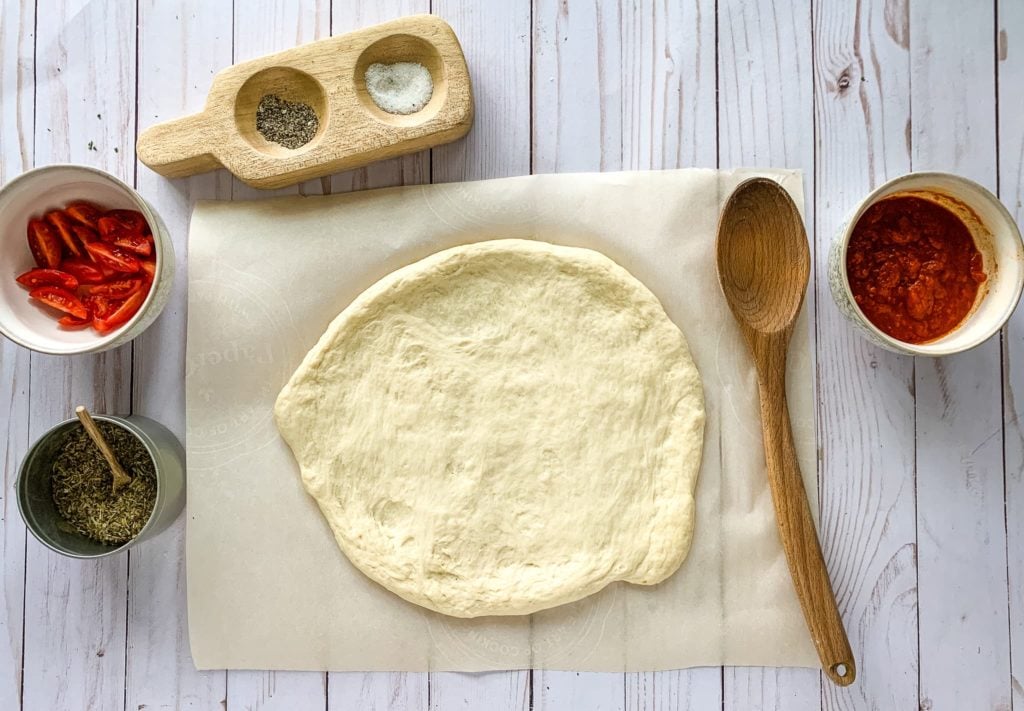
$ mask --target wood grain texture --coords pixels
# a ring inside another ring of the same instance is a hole
[[[532,9],[533,17],[532,111],[532,169],[534,173],[611,170],[620,170],[622,162],[622,102],[623,92],[621,7],[599,3],[568,3],[557,0],[535,0]],[[601,674],[538,670],[532,676],[532,691],[535,709],[583,708],[621,709],[625,702],[625,678],[623,674]]]
[[[233,2],[234,10],[232,28],[233,35],[231,63],[238,63],[329,36],[331,32],[331,0],[311,0],[302,3],[285,0],[260,0],[256,2]],[[322,194],[330,188],[330,178],[316,179],[302,183],[297,187],[264,190],[253,188],[232,177],[231,199],[261,199],[282,195],[307,194]]]
[[[996,337],[970,352],[940,359],[916,359],[917,484],[920,641],[920,696],[922,707],[1003,709],[1010,706],[1010,683],[1006,556],[1004,518],[1000,342]],[[996,189],[995,37],[994,6],[943,0],[925,5],[910,4],[912,163],[914,170],[950,170]],[[957,663],[951,664],[948,655],[950,649],[960,650]]]
[[[1011,708],[1024,708],[1024,312],[1019,308],[1004,332],[1003,351],[1004,371],[1003,400],[1007,554],[1009,596]],[[997,72],[999,171],[999,196],[1020,225],[1024,221],[1024,94],[1016,90],[1024,81],[1024,3],[1003,0],[997,4]]]
[[[818,358],[821,531],[834,533],[822,542],[858,665],[858,682],[850,687],[823,686],[823,708],[849,711],[915,708],[918,702],[918,680],[914,406],[914,361],[873,346],[852,329],[832,303],[827,281],[818,281]],[[907,4],[881,0],[857,4],[836,0],[820,0],[814,4],[816,154],[817,272],[826,273],[828,244],[859,199],[875,186],[910,169],[910,155],[905,133],[910,120]]]
[[[715,3],[699,0],[676,3],[643,2],[617,6],[607,3],[566,3],[553,0],[535,0],[533,10],[533,172],[586,171],[714,166],[717,161],[715,75]],[[533,683],[535,705],[566,709],[570,703],[604,699],[607,704],[623,703],[634,709],[655,708],[686,698],[701,708],[721,705],[721,670],[708,668],[666,672],[598,675],[551,671],[535,671]]]
[[[528,0],[495,3],[484,0],[432,0],[432,10],[452,26],[460,40],[470,69],[476,112],[473,128],[464,140],[432,150],[432,182],[484,179],[530,173],[530,103],[531,7]]]
[[[719,667],[707,667],[649,673],[626,673],[625,678],[625,711],[672,711],[678,709],[723,709],[723,670]]]
[[[859,664],[858,683],[841,691],[805,669],[706,669],[593,677],[551,672],[474,675],[428,675],[195,672],[187,651],[181,524],[117,562],[84,565],[52,556],[26,536],[10,496],[15,470],[29,441],[70,412],[78,398],[99,411],[127,411],[131,389],[135,408],[181,430],[180,364],[185,314],[181,279],[165,314],[130,350],[65,360],[32,355],[6,342],[0,350],[0,395],[8,404],[3,510],[4,605],[0,608],[0,708],[19,708],[23,648],[25,709],[146,708],[514,708],[535,707],[787,709],[1003,708],[1024,702],[1021,642],[1024,638],[1024,428],[1022,424],[1024,320],[1017,314],[1003,339],[963,358],[916,362],[875,349],[850,330],[832,304],[824,281],[815,286],[821,482],[821,540]],[[824,247],[853,203],[876,184],[914,167],[953,169],[998,187],[1001,197],[1022,218],[1024,7],[1015,0],[969,3],[880,0],[775,3],[726,0],[603,2],[535,0],[531,2],[494,3],[433,0],[433,8],[453,24],[466,50],[477,94],[477,123],[466,140],[433,152],[438,181],[518,174],[536,171],[756,164],[804,168],[808,223],[816,228],[817,266],[825,265]],[[135,128],[199,109],[213,70],[326,35],[431,8],[430,0],[212,1],[139,0],[137,27],[134,4],[105,0],[5,0],[0,22],[0,180],[32,165],[67,160],[101,166],[131,180]],[[184,276],[184,224],[196,197],[267,197],[220,172],[187,181],[165,181],[142,167],[136,183],[169,223]],[[427,181],[431,156],[421,153],[300,186],[306,194]],[[721,97],[715,121],[716,74]]]
[[[328,673],[328,710],[345,711],[349,709],[365,709],[369,711],[424,711],[428,704],[428,673]],[[330,187],[332,192],[340,192],[430,182],[430,151],[418,153],[388,160],[332,177]],[[339,34],[404,15],[430,12],[430,0],[405,0],[384,4],[371,0],[334,0],[331,8],[332,34]]]
[[[718,274],[723,293],[753,358],[757,374],[766,467],[779,535],[806,624],[818,653],[825,676],[838,685],[847,686],[855,681],[856,667],[826,568],[796,454],[786,395],[786,362],[794,324],[803,302],[811,265],[810,251],[801,217],[793,200],[774,180],[752,177],[739,185],[726,203],[719,226],[716,249]]]
[[[330,32],[330,1],[326,0],[298,3],[287,0],[269,0],[261,2],[234,2],[232,62],[237,63],[328,36]],[[227,707],[266,711],[289,711],[293,709],[320,709],[326,706],[327,680],[326,674],[313,672],[229,671],[227,675]],[[278,195],[321,194],[330,184],[329,179],[309,181],[298,186],[273,190],[257,190],[232,177],[231,198],[236,199],[261,199]]]
[[[24,627],[26,530],[18,511],[15,489],[18,467],[28,447],[29,379],[29,352],[2,338],[0,345],[0,400],[6,408],[0,412],[0,429],[3,433],[3,487],[0,491],[0,560],[2,564],[2,600],[0,604],[0,708],[21,709],[22,685],[22,659]],[[34,101],[33,95],[35,6],[33,2],[25,0],[5,5],[0,21],[0,100],[5,108],[0,114],[0,182],[5,182],[32,166]]]
[[[152,126],[139,136],[137,148],[141,161],[163,175],[178,178],[214,170],[222,165],[246,183],[259,188],[285,187],[306,180],[457,140],[469,130],[474,112],[465,58],[450,27],[437,17],[426,14],[401,18],[308,43],[231,66],[215,75],[203,111]],[[407,115],[391,114],[377,107],[367,89],[364,74],[373,63],[416,62],[429,70],[434,89],[422,111]],[[258,108],[267,93],[310,106],[320,118],[317,131],[300,150],[292,151],[264,138],[257,129]]]
[[[785,166],[804,170],[805,224],[814,225],[814,142],[807,138],[814,135],[811,7],[809,0],[791,3],[751,3],[738,0],[719,0],[717,17],[718,61],[718,163],[721,168],[757,165]],[[743,668],[725,668],[723,696],[724,709],[775,708],[817,708],[820,704],[821,679],[818,670],[798,669],[767,670]],[[805,306],[812,315],[817,311],[812,291]],[[831,531],[820,530],[823,546],[828,547]],[[785,706],[778,707],[780,688],[786,693]]]
[[[530,173],[530,57],[531,7],[527,0],[499,3],[482,0],[432,0],[432,10],[452,26],[460,40],[469,66],[476,107],[474,127],[463,140],[432,150],[432,182],[484,179]],[[475,674],[432,672],[429,676],[431,709],[465,708],[524,709],[529,707],[530,671],[516,671]]]
[[[610,673],[572,672],[535,670],[532,675],[532,709],[539,711],[558,711],[562,709],[587,709],[593,711],[623,711],[626,707],[626,691],[624,674]]]
[[[530,708],[531,680],[531,671],[500,672],[469,673],[454,672],[430,673],[430,684],[429,707],[430,711],[443,711],[461,709],[487,709],[491,711],[525,711]]]
[[[226,697],[226,672],[200,672],[195,669],[189,649],[185,577],[185,518],[184,514],[168,531],[132,549],[129,563],[128,642],[126,708],[215,709]],[[139,3],[138,34],[139,45],[137,131],[152,123],[195,110],[201,105],[211,74],[231,61],[231,0],[190,0],[179,5],[152,0]],[[230,178],[223,172],[171,182],[138,165],[136,187],[156,209],[169,229],[176,257],[175,281],[171,298],[160,318],[135,342],[133,411],[163,423],[184,441],[184,390],[187,275],[187,233],[191,207],[196,199],[230,197]]]
[[[66,161],[98,166],[131,183],[134,168],[133,135],[135,103],[135,34],[128,32],[109,33],[109,27],[135,27],[135,8],[131,3],[70,1],[53,3],[42,11],[47,21],[36,23],[36,81],[35,164]],[[124,704],[126,632],[127,556],[83,562],[56,555],[30,537],[26,559],[26,597],[23,694],[24,709],[60,709],[64,708],[121,709]],[[31,355],[29,437],[33,440],[59,421],[72,415],[72,403],[84,403],[99,413],[125,413],[130,407],[131,345],[96,356],[55,357]]]
[[[378,162],[368,166],[331,177],[331,189],[335,192],[344,192],[361,189],[368,189],[430,182],[430,151],[422,152]],[[331,10],[332,34],[339,34],[406,15],[430,12],[431,0],[395,0],[386,4],[372,0],[333,0]]]
[[[815,670],[780,668],[757,668],[725,667],[723,671],[723,697],[722,708],[743,711],[814,711],[820,708],[820,673]]]

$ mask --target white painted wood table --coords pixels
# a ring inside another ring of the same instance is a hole
[[[0,17],[0,176],[4,181],[33,166],[69,161],[102,167],[133,183],[161,212],[174,236],[179,269],[173,300],[157,324],[133,344],[96,357],[57,358],[32,354],[4,340],[0,356],[5,439],[2,542],[3,604],[0,608],[0,709],[569,709],[997,709],[1024,708],[1024,475],[1024,312],[1001,335],[968,354],[939,360],[912,359],[877,350],[852,332],[831,302],[823,275],[827,243],[845,213],[873,186],[911,169],[944,169],[964,174],[995,190],[1019,218],[1024,187],[1024,3],[1020,0],[409,0],[189,0],[4,0]],[[31,441],[82,401],[100,412],[135,412],[153,416],[183,435],[186,228],[195,198],[246,199],[271,195],[248,188],[222,172],[169,183],[136,162],[133,143],[141,128],[200,108],[213,73],[231,63],[405,14],[432,11],[450,21],[464,45],[476,93],[476,123],[468,138],[450,146],[299,186],[303,194],[547,172],[746,165],[795,167],[805,170],[806,220],[814,240],[816,269],[809,305],[815,316],[822,541],[861,673],[854,687],[835,689],[816,670],[719,668],[636,674],[510,673],[373,673],[196,672],[187,642],[182,517],[170,531],[118,558],[87,564],[51,554],[25,532],[12,495],[17,466]]]

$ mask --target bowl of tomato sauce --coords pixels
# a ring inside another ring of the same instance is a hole
[[[838,232],[830,248],[828,278],[832,294],[841,312],[872,341],[891,351],[910,355],[941,356],[968,350],[987,340],[1006,323],[1019,301],[1024,283],[1024,245],[1016,222],[995,195],[977,183],[953,174],[920,171],[893,179],[870,193],[857,207]]]
[[[0,191],[0,303],[0,333],[20,345],[39,352],[64,355],[105,351],[123,344],[138,336],[159,314],[169,299],[175,266],[173,248],[164,223],[150,205],[127,184],[102,170],[79,165],[50,165],[31,170],[9,181]]]

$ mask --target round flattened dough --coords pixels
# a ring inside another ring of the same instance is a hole
[[[618,580],[653,585],[673,574],[688,553],[694,522],[694,489],[700,464],[704,422],[703,391],[684,337],[649,290],[617,264],[595,251],[522,240],[497,240],[448,249],[390,274],[362,294],[331,323],[279,396],[274,410],[278,427],[297,458],[306,488],[318,503],[345,555],[367,576],[411,602],[455,617],[524,614],[580,599]]]

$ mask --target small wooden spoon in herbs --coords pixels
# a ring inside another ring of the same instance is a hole
[[[80,406],[76,411],[83,425],[68,432],[53,462],[51,481],[53,502],[64,521],[63,529],[76,532],[94,541],[108,545],[121,545],[130,541],[140,533],[153,511],[157,491],[155,465],[147,449],[133,433],[113,423],[93,420],[86,409]]]

